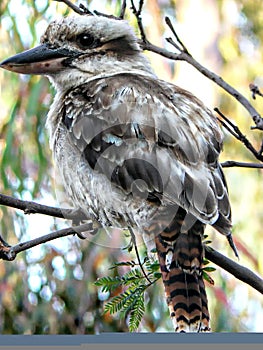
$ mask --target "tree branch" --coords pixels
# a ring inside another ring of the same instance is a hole
[[[212,262],[219,266],[233,275],[238,279],[244,282],[252,287],[262,294],[263,294],[263,280],[253,272],[247,268],[243,266],[242,266],[230,259],[226,257],[209,246],[205,246],[205,257]]]
[[[215,73],[209,70],[194,59],[190,54],[180,39],[171,23],[170,19],[166,16],[166,22],[171,30],[175,37],[176,43],[170,38],[165,39],[176,48],[180,53],[173,53],[165,49],[156,46],[150,43],[146,37],[143,27],[140,15],[138,15],[136,11],[133,11],[138,23],[142,37],[142,41],[141,45],[143,49],[156,53],[170,59],[175,60],[179,60],[187,62],[195,68],[201,73],[215,83],[232,96],[248,111],[252,118],[256,126],[250,127],[253,129],[258,129],[263,130],[263,120],[261,116],[258,112],[244,96]]]
[[[76,221],[86,220],[88,219],[81,209],[70,209],[53,207],[44,205],[31,201],[26,201],[2,194],[0,194],[0,205],[3,205],[24,211],[25,214],[34,214],[36,213],[50,216],[60,218]]]
[[[83,15],[88,14],[93,15],[91,11],[89,11],[87,7],[82,4],[81,3],[78,7],[69,0],[54,0],[52,1],[60,2],[64,3],[75,12],[79,14],[79,15]]]
[[[165,19],[166,24],[168,25],[174,36],[177,42],[178,42],[180,46],[177,45],[171,38],[167,38],[166,40],[176,47],[180,52],[183,52],[191,56],[191,55],[188,50],[184,44],[180,39],[175,30],[169,17],[166,16]],[[181,45],[181,49],[180,47]]]
[[[144,2],[143,0],[140,0],[139,7],[139,9],[137,10],[133,0],[131,0],[131,8],[136,18],[140,32],[142,42],[145,44],[148,43],[148,39],[147,41],[146,36],[142,22],[141,14]]]
[[[218,113],[223,120],[222,120],[218,118],[218,119],[223,126],[238,140],[243,143],[248,150],[255,156],[255,158],[261,161],[263,161],[263,155],[257,151],[246,137],[240,130],[237,125],[236,125],[230,121],[230,119],[225,116],[218,108],[213,109]]]
[[[263,168],[263,164],[259,163],[255,163],[241,162],[230,160],[231,161],[226,161],[222,163],[221,164],[221,165],[223,168],[236,167],[248,168],[261,169]]]
[[[9,245],[0,238],[0,259],[11,261],[15,259],[17,254],[21,252],[36,246],[58,238],[65,237],[65,236],[77,234],[79,238],[84,239],[87,237],[82,233],[86,231],[94,232],[93,227],[91,221],[90,223],[84,224],[77,226],[59,230],[55,231],[43,236],[24,242],[19,243],[13,246]]]
[[[126,8],[127,7],[126,0],[123,0],[122,3],[121,9],[119,17],[120,19],[124,19]]]

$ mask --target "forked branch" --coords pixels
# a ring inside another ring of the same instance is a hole
[[[77,6],[69,0],[55,0],[53,1],[60,2],[64,3],[75,12],[81,15],[85,15],[88,14],[93,15],[92,13],[87,7],[82,4],[81,4],[78,6]]]

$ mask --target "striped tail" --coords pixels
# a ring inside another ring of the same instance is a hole
[[[167,301],[176,332],[209,332],[209,313],[207,303],[207,298],[202,273],[203,249],[202,242],[202,238],[204,227],[200,222],[196,222],[191,229],[184,233],[174,227],[172,231],[168,229],[155,237],[155,242],[164,284]]]

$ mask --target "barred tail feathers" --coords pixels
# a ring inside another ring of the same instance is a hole
[[[157,252],[160,264],[167,302],[169,307],[171,316],[175,326],[175,331],[180,332],[207,332],[210,330],[209,325],[209,315],[206,292],[201,270],[203,257],[203,249],[201,239],[202,229],[200,233],[196,228],[200,229],[200,225],[198,224],[185,233],[179,232],[163,232],[156,236],[155,240]]]

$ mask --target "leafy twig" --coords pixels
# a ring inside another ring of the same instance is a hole
[[[131,235],[132,242],[134,246],[135,252],[137,257],[138,263],[144,276],[149,283],[150,284],[152,284],[152,282],[148,277],[145,271],[141,262],[140,257],[137,246],[136,242],[136,238],[134,233],[131,227],[129,227],[129,231]]]

